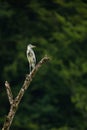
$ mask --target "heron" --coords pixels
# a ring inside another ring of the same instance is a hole
[[[29,44],[27,47],[27,57],[29,64],[30,74],[31,72],[31,70],[35,68],[36,63],[36,59],[35,54],[33,50],[33,48],[37,47],[36,46]]]

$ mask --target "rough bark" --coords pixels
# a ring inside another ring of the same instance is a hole
[[[42,65],[43,64],[49,60],[49,57],[45,56],[45,57],[41,59],[41,60],[32,71],[31,73],[26,76],[24,83],[19,92],[15,99],[13,101],[13,96],[11,90],[11,88],[8,82],[6,80],[5,84],[8,97],[10,105],[10,110],[5,120],[2,130],[9,130],[9,129],[11,125],[16,112],[18,108],[20,102],[25,92],[28,88],[32,80],[36,73]]]

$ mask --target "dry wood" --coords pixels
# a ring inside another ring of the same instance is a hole
[[[31,73],[27,75],[23,85],[20,90],[18,94],[14,100],[13,101],[13,96],[11,90],[11,88],[8,82],[6,80],[5,84],[6,88],[9,101],[11,106],[10,105],[10,110],[5,120],[2,130],[9,130],[9,129],[11,125],[16,112],[18,108],[18,106],[25,92],[29,86],[32,80],[32,79],[35,75],[38,70],[42,65],[43,64],[49,60],[50,58],[46,56],[45,57],[41,59],[41,60],[32,71]]]

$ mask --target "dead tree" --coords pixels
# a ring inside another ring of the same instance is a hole
[[[43,64],[49,60],[49,57],[45,56],[45,57],[41,59],[41,60],[32,71],[31,73],[27,75],[23,84],[23,85],[20,90],[18,94],[14,100],[13,97],[13,96],[10,85],[6,80],[5,84],[7,93],[10,105],[10,109],[8,115],[6,117],[2,130],[9,130],[11,125],[16,112],[18,108],[20,102],[25,92],[28,88],[32,80],[36,73],[42,65]]]

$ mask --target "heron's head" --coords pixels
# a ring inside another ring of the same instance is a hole
[[[31,44],[30,44],[26,47],[29,48],[35,48],[37,46],[35,46]]]

